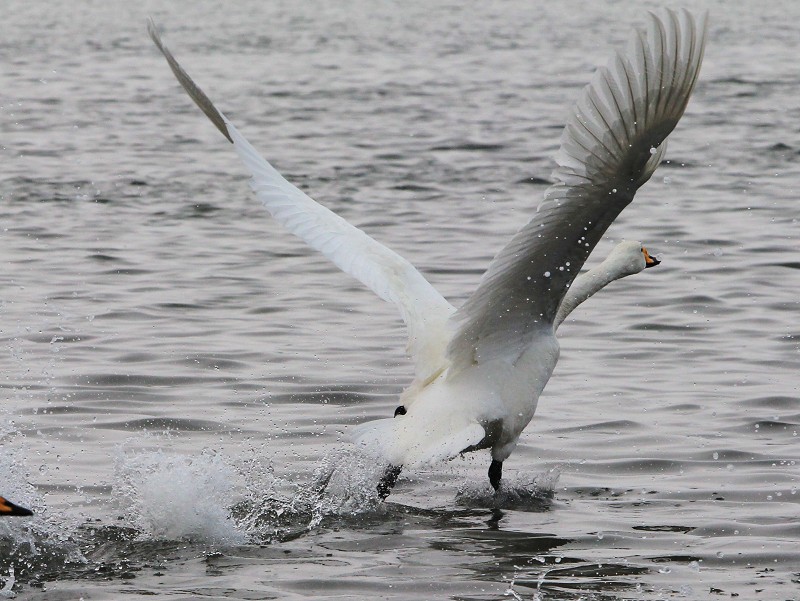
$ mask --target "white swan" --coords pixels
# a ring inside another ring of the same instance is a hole
[[[15,504],[0,495],[0,517],[7,516],[29,516],[33,515],[33,512],[25,508]]]
[[[705,14],[696,20],[689,12],[662,10],[650,16],[646,31],[636,32],[626,53],[616,53],[607,68],[600,69],[583,91],[564,129],[553,175],[557,182],[547,190],[538,211],[491,263],[477,289],[458,311],[444,299],[409,262],[366,235],[286,181],[247,141],[189,77],[162,42],[152,20],[148,31],[183,88],[231,143],[253,177],[251,187],[277,221],[387,301],[396,303],[408,328],[408,349],[415,363],[415,379],[402,396],[394,417],[356,426],[354,440],[390,463],[378,492],[386,497],[402,467],[449,459],[472,450],[491,448],[490,483],[498,489],[504,460],[513,452],[521,432],[532,419],[540,395],[560,356],[554,330],[574,308],[610,282],[656,264],[639,242],[620,243],[601,265],[582,275],[577,274],[604,232],[652,174],[664,156],[667,137],[681,118],[698,76],[704,50],[706,26]]]

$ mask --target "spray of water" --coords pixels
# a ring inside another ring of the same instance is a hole
[[[559,470],[554,468],[546,472],[537,474],[519,473],[504,478],[501,483],[500,489],[496,491],[484,481],[476,482],[470,481],[463,484],[459,489],[456,495],[456,503],[464,507],[475,508],[510,509],[525,511],[543,511],[549,508],[552,501],[555,486],[560,475]]]
[[[353,450],[341,450],[326,456],[321,460],[309,482],[298,484],[285,482],[271,475],[264,491],[264,479],[250,486],[251,500],[237,507],[238,523],[255,541],[286,540],[300,536],[319,526],[327,519],[357,515],[369,512],[383,510],[376,488],[377,482],[383,474],[384,466],[377,465],[374,459]],[[289,490],[281,494],[276,492]]]
[[[35,516],[28,518],[5,518],[0,521],[0,597],[12,597],[16,581],[29,579],[31,574],[48,570],[55,566],[63,567],[68,564],[84,564],[86,560],[73,538],[78,525],[74,520],[50,514],[34,487],[28,483],[28,472],[24,460],[26,453],[24,440],[8,416],[4,416],[0,421],[0,495],[5,496],[17,503],[34,510]]]
[[[27,483],[25,471],[21,458],[24,454],[24,447],[23,442],[16,430],[12,420],[5,415],[0,424],[0,483],[2,487],[0,495],[8,498],[21,505],[32,506],[37,500],[34,488]]]
[[[387,511],[376,490],[386,466],[353,448],[345,448],[327,455],[319,463],[310,479],[287,481],[276,476],[270,463],[257,454],[251,458],[232,463],[216,452],[207,451],[192,457],[161,450],[121,450],[117,459],[115,498],[143,539],[182,540],[217,545],[257,544],[300,537],[330,521],[371,513]],[[497,493],[484,482],[467,481],[457,493],[456,503],[471,508],[491,508],[542,511],[549,507],[559,474],[556,469],[542,474],[516,474],[505,480]]]
[[[182,540],[215,545],[233,545],[291,539],[304,534],[317,527],[327,518],[354,515],[377,509],[380,505],[376,485],[384,469],[372,459],[355,452],[339,451],[322,459],[310,480],[305,482],[286,481],[276,477],[271,465],[257,456],[234,464],[218,452],[206,451],[193,457],[162,450],[133,450],[120,448],[115,463],[114,497],[129,525],[137,530],[141,539]],[[140,441],[128,441],[139,447],[146,446]],[[151,436],[145,444],[152,447]]]
[[[162,451],[119,451],[115,465],[115,497],[134,527],[147,539],[182,540],[218,545],[235,545],[244,543],[247,537],[231,517],[230,508],[238,499],[242,481],[239,475],[221,454],[207,451],[192,457]]]

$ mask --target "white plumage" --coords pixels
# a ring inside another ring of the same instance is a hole
[[[533,417],[539,397],[560,356],[555,330],[571,310],[610,282],[656,264],[639,242],[622,242],[599,267],[579,276],[579,271],[604,232],[652,174],[664,156],[667,138],[682,116],[698,76],[704,50],[706,17],[695,18],[686,11],[663,10],[650,16],[646,30],[634,34],[626,53],[616,53],[607,68],[600,68],[579,98],[567,120],[553,174],[556,183],[548,189],[538,211],[493,260],[473,295],[456,311],[409,262],[319,204],[288,182],[259,154],[195,84],[163,44],[151,21],[149,33],[189,95],[228,139],[253,177],[251,187],[275,219],[383,299],[396,304],[409,330],[408,350],[415,363],[415,379],[403,394],[397,416],[356,426],[354,440],[392,465],[380,492],[387,495],[401,467],[449,459],[463,452],[490,447],[493,461],[489,472],[492,485],[499,486],[502,462],[511,454],[523,429]]]

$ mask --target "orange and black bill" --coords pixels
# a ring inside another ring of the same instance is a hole
[[[648,252],[646,248],[642,247],[642,251],[644,255],[645,259],[645,268],[649,268],[658,265],[661,261],[651,256]]]
[[[30,516],[34,513],[28,509],[15,504],[0,496],[0,517],[7,516]]]

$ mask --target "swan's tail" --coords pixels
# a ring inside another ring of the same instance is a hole
[[[477,422],[451,418],[444,420],[431,419],[423,421],[410,413],[406,415],[372,421],[356,426],[352,433],[352,440],[365,452],[380,458],[392,465],[409,467],[428,464],[451,459],[468,449],[478,446],[485,436],[485,429]]]

